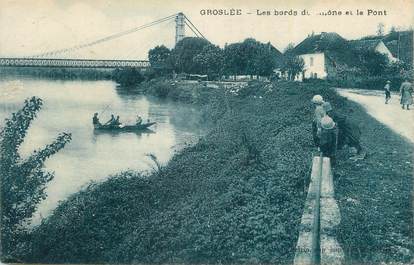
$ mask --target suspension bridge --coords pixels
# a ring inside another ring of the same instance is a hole
[[[93,47],[103,43],[113,41],[117,39],[166,22],[173,20],[175,21],[175,45],[186,36],[185,32],[186,26],[190,29],[193,34],[197,37],[206,39],[203,34],[199,31],[187,16],[180,12],[151,22],[137,27],[113,34],[85,43],[61,49],[41,53],[21,58],[11,57],[13,58],[0,58],[0,67],[49,67],[72,68],[134,68],[145,69],[151,66],[148,60],[116,60],[82,59],[64,59],[58,57],[64,55],[65,55],[84,49]]]

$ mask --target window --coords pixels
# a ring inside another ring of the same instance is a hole
[[[310,66],[313,66],[314,60],[314,58],[312,57],[310,57]]]

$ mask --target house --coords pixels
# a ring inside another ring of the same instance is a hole
[[[383,36],[369,36],[362,38],[368,40],[382,40],[382,41],[391,53],[393,57],[408,64],[412,66],[413,64],[413,30],[396,31],[394,30]]]
[[[358,40],[353,40],[349,41],[350,47],[356,51],[360,51],[373,50],[386,56],[390,62],[394,62],[398,61],[398,59],[394,57],[390,50],[387,47],[381,39],[362,39]]]
[[[294,79],[300,81],[304,79],[314,78],[325,79],[336,75],[336,69],[337,65],[349,61],[350,52],[348,46],[347,41],[338,34],[333,32],[327,33],[326,31],[319,34],[313,34],[309,36],[295,47],[292,52],[303,59],[305,64],[302,72]]]
[[[373,50],[387,56],[390,61],[395,61],[397,60],[381,39],[368,40],[362,39],[349,41],[343,38],[339,34],[332,32],[321,32],[323,33],[310,35],[293,49],[293,53],[303,59],[305,64],[302,73],[295,77],[295,80],[300,81],[304,79],[314,78],[323,79],[335,78],[338,73],[338,68],[342,66],[353,67],[358,67],[360,64],[359,56],[357,55],[359,51]]]

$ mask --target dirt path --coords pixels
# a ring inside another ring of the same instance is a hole
[[[385,105],[385,97],[383,91],[364,90],[346,89],[337,89],[338,93],[343,96],[362,105],[366,109],[368,113],[376,119],[404,137],[413,143],[414,143],[414,107],[413,105],[409,111],[402,109],[399,103],[400,98],[398,93],[393,93],[389,103]]]

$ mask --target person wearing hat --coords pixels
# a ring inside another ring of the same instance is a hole
[[[98,113],[94,113],[93,119],[92,120],[94,128],[100,127],[101,125],[101,124],[98,117]]]
[[[325,115],[321,120],[320,146],[320,149],[322,153],[322,155],[330,158],[332,164],[335,164],[336,160],[337,137],[337,128],[335,123],[332,118],[327,115]]]
[[[325,110],[327,115],[332,118],[336,125],[338,130],[337,141],[337,149],[341,149],[347,143],[350,147],[354,147],[357,151],[357,153],[359,156],[362,152],[362,148],[360,144],[361,131],[359,126],[345,116],[340,114],[334,110],[329,102],[325,102],[323,105],[324,110]]]
[[[400,102],[403,110],[406,104],[407,108],[405,109],[409,110],[409,105],[411,105],[413,104],[413,100],[412,95],[413,91],[412,84],[410,83],[408,78],[406,78],[404,82],[401,85],[400,90],[400,94],[401,98]]]
[[[325,115],[326,114],[322,106],[324,102],[323,97],[320,95],[316,95],[312,98],[312,102],[315,106],[315,108],[314,115],[312,125],[312,132],[313,138],[315,145],[319,147],[319,136],[321,128],[320,122],[321,120]]]
[[[391,82],[388,80],[386,83],[385,87],[384,85],[385,95],[385,104],[388,104],[388,102],[391,98],[390,85]]]

